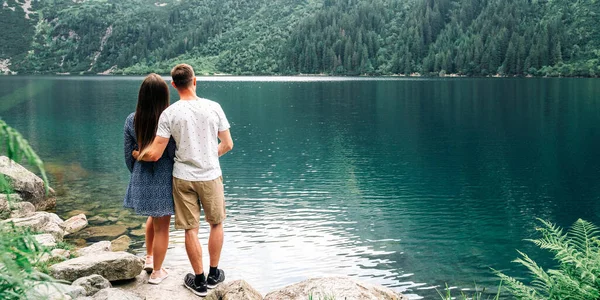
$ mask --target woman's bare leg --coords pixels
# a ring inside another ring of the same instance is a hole
[[[145,236],[146,250],[147,250],[146,255],[149,256],[153,256],[154,233],[153,221],[153,217],[148,217],[147,221],[146,222],[146,232]]]
[[[154,258],[154,268],[155,272],[161,271],[162,265],[164,261],[169,243],[169,232],[170,222],[171,216],[165,216],[163,217],[157,217],[153,218],[154,240],[153,248]],[[161,276],[161,273],[156,275]]]

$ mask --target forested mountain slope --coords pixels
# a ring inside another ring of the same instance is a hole
[[[420,73],[425,75],[450,73],[472,75],[600,76],[600,0],[236,0],[4,0],[0,13],[0,66],[21,73],[83,73],[144,74],[150,72],[166,73],[177,62],[192,63],[200,73],[259,74],[299,74],[382,75]]]

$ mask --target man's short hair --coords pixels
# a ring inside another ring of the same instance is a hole
[[[195,76],[194,70],[190,65],[186,64],[177,64],[171,71],[171,76],[176,88],[180,89],[189,87],[192,83]]]

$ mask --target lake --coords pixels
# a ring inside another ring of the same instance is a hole
[[[523,239],[536,237],[536,217],[569,227],[578,217],[600,224],[600,79],[440,79],[293,77],[199,77],[198,95],[220,102],[231,123],[235,149],[221,159],[225,183],[228,218],[225,224],[225,242],[221,264],[230,279],[243,278],[263,293],[313,276],[348,275],[370,282],[382,284],[414,297],[436,298],[435,287],[472,288],[475,283],[493,290],[499,284],[491,268],[519,277],[527,276],[525,270],[511,262],[521,249],[550,268],[552,260]],[[122,225],[134,240],[132,252],[143,255],[143,218],[135,217],[121,207],[129,175],[123,160],[123,127],[125,119],[135,109],[141,77],[0,77],[0,117],[23,133],[44,160],[60,198],[56,211],[63,218],[83,210],[89,216],[91,226]],[[183,245],[183,232],[172,229],[166,267],[189,266]],[[74,235],[70,240],[82,244],[101,239]],[[205,251],[209,229],[202,223],[200,237]],[[172,102],[178,98],[172,89]]]

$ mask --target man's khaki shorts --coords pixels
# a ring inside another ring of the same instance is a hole
[[[175,211],[175,229],[189,229],[198,228],[200,224],[200,210],[204,208],[205,218],[209,224],[218,224],[222,223],[226,216],[225,207],[223,181],[221,177],[211,181],[187,181],[173,177],[173,191]]]

